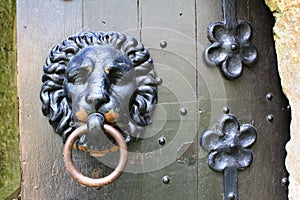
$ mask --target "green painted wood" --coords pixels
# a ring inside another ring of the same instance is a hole
[[[42,115],[41,108],[41,103],[39,97],[39,92],[41,85],[42,68],[49,53],[52,47],[63,40],[70,35],[79,32],[82,27],[82,5],[81,1],[45,1],[17,0],[17,26],[18,78],[18,89],[20,116],[19,126],[20,130],[22,181],[22,199],[74,199],[76,196],[83,197],[79,199],[86,199],[91,194],[88,191],[80,192],[81,186],[73,181],[73,180],[66,172],[63,164],[62,149],[62,139],[54,133],[46,118]],[[75,159],[83,159],[85,157],[75,156]]]
[[[63,145],[62,140],[58,135],[54,133],[46,118],[42,115],[39,97],[39,92],[41,84],[42,67],[52,47],[68,37],[70,35],[90,30],[99,31],[105,31],[119,29],[119,27],[112,28],[117,24],[106,23],[106,28],[100,26],[104,24],[95,17],[89,15],[89,9],[96,13],[98,18],[107,17],[108,12],[98,13],[98,8],[107,2],[91,1],[86,2],[78,1],[18,1],[18,72],[19,70],[18,82],[20,105],[20,132],[21,148],[22,186],[22,199],[119,199],[125,196],[130,199],[136,199],[141,196],[139,187],[141,183],[139,174],[123,173],[118,182],[102,188],[99,190],[82,186],[72,179],[66,171],[63,163],[62,150]],[[91,177],[104,176],[111,172],[111,169],[101,162],[101,158],[95,158],[86,153],[74,151],[73,159],[80,171]],[[118,24],[128,29],[135,28],[137,24],[137,15],[133,13],[132,17],[133,23],[129,23],[127,27],[121,22]],[[115,3],[111,2],[110,5],[117,13],[128,12],[128,7],[121,8]],[[137,11],[136,4],[129,4],[132,8],[132,13]],[[137,192],[128,193],[128,190]],[[130,148],[134,150],[135,146]],[[118,193],[114,192],[118,189]],[[116,21],[116,18],[111,21]]]
[[[145,168],[147,169],[143,175],[143,193],[144,199],[198,199],[197,188],[197,156],[198,152],[197,137],[197,122],[198,112],[197,108],[196,75],[196,58],[195,31],[195,0],[183,1],[161,1],[157,0],[151,1],[141,0],[140,5],[141,37],[144,44],[148,47],[153,58],[158,75],[163,81],[159,89],[158,97],[159,95],[158,109],[161,114],[157,115],[152,126],[157,127],[163,123],[162,129],[153,130],[152,137],[145,138],[142,142],[142,151],[149,154],[153,154],[153,156],[145,159]],[[162,146],[158,143],[158,139],[162,136],[166,138],[166,144]],[[162,181],[164,176],[170,176],[170,182],[167,184]],[[167,45],[164,49],[160,45],[161,41],[165,41]],[[186,109],[186,116],[180,113],[181,109]],[[152,168],[148,167],[149,164]]]
[[[104,0],[91,0],[87,1],[83,1],[83,30],[98,31],[116,31],[125,33],[128,36],[133,36],[138,40],[140,39],[138,17],[138,1],[127,0],[123,1],[116,0],[112,0],[108,2]],[[99,198],[115,200],[113,199],[142,199],[142,174],[136,172],[142,165],[140,157],[140,141],[138,141],[128,147],[129,154],[127,166],[124,173],[121,176],[115,183],[105,186],[98,191]],[[115,167],[110,165],[105,165],[107,158],[96,158],[104,163],[97,163],[104,168]]]
[[[226,103],[226,89],[224,86],[224,78],[220,75],[219,70],[215,67],[208,67],[202,56],[205,49],[209,44],[207,37],[207,26],[214,21],[222,21],[221,1],[209,1],[201,0],[196,2],[196,7],[197,13],[196,17],[197,39],[197,55],[199,55],[197,62],[197,70],[199,74],[197,82],[198,84],[199,102],[198,106],[200,111],[198,136],[200,136],[205,130],[215,126],[215,125],[222,113],[222,109]],[[222,195],[223,193],[223,177],[222,173],[216,173],[210,169],[207,163],[207,159],[208,153],[200,147],[198,155],[198,185],[197,190],[199,197],[198,199],[223,199]],[[206,91],[202,88],[207,88]]]

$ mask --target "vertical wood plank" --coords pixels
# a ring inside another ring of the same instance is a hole
[[[109,1],[99,0],[88,0],[83,2],[83,30],[100,31],[114,31],[125,32],[125,33],[133,31],[138,32],[139,25],[138,20],[138,5],[137,0],[113,0]]]
[[[62,153],[62,139],[54,133],[47,120],[42,114],[41,109],[41,104],[39,98],[39,92],[41,85],[42,68],[49,53],[52,47],[59,43],[69,35],[80,31],[82,24],[81,13],[82,1],[66,1],[50,0],[46,1],[40,0],[35,1],[25,0],[17,0],[17,16],[18,78],[18,85],[19,107],[20,108],[19,119],[21,151],[22,185],[22,199],[68,199],[72,192],[81,193],[79,196],[84,197],[84,189],[73,181],[68,175],[64,169]]]
[[[247,19],[252,24],[253,32],[253,43],[258,50],[259,55],[258,62],[252,67],[244,69],[243,79],[245,79],[245,83],[242,84],[248,85],[249,90],[241,94],[248,100],[249,106],[246,107],[244,112],[248,114],[249,118],[241,119],[249,122],[253,119],[258,135],[256,144],[252,147],[254,155],[254,159],[250,168],[239,174],[240,180],[240,189],[242,192],[239,199],[258,199],[273,194],[272,199],[279,200],[287,199],[287,189],[281,182],[283,178],[288,176],[284,163],[286,154],[285,149],[285,145],[289,138],[290,110],[287,108],[288,102],[283,93],[281,88],[277,65],[272,29],[274,24],[274,20],[272,14],[269,9],[262,0],[258,0],[248,1],[244,0],[238,4],[238,15],[240,19]],[[271,123],[266,119],[269,114],[274,115],[274,119]],[[269,92],[273,94],[273,100],[267,100],[266,96]],[[256,10],[260,10],[259,14],[253,11]]]
[[[223,78],[220,74],[217,68],[212,67],[208,67],[204,59],[203,53],[209,42],[207,38],[207,28],[209,24],[215,21],[222,21],[222,7],[221,1],[210,1],[200,0],[196,2],[197,20],[196,22],[197,26],[197,53],[198,57],[197,62],[197,70],[199,73],[198,80],[198,92],[200,96],[199,107],[201,111],[199,119],[199,137],[205,130],[213,127],[222,114],[222,108],[226,100],[226,92],[223,81]],[[222,185],[223,177],[222,173],[218,173],[211,170],[208,165],[207,160],[208,153],[201,148],[199,148],[198,163],[198,191],[199,199],[222,199],[223,188]],[[208,88],[208,94],[206,95],[203,90],[203,86]]]
[[[162,85],[159,86],[157,114],[153,120],[154,121],[150,136],[144,139],[142,145],[142,150],[145,156],[143,183],[143,193],[144,199],[197,199],[197,141],[195,140],[197,133],[197,118],[198,114],[197,107],[196,76],[195,20],[195,0],[183,1],[178,0],[166,1],[155,0],[151,1],[141,0],[140,5],[141,37],[142,42],[149,48],[154,61],[158,77],[162,78]],[[166,137],[166,142],[163,146],[157,142],[161,136]],[[166,41],[166,47],[160,43]],[[169,176],[169,183],[166,177],[164,176]],[[183,114],[179,114],[181,110]]]
[[[216,67],[209,67],[205,60],[204,52],[210,43],[207,37],[207,27],[213,22],[218,21],[222,21],[222,5],[221,1],[214,1],[198,0],[196,3],[196,36],[197,74],[197,89],[199,96],[198,107],[200,115],[199,114],[198,129],[198,138],[200,138],[201,134],[206,130],[214,127],[222,113],[222,109],[227,102],[226,88],[224,85],[224,79]],[[223,175],[212,171],[209,167],[207,161],[207,152],[200,147],[198,157],[198,194],[200,199],[218,199],[222,198],[223,189],[222,184]]]
[[[237,1],[237,13],[238,19],[244,19],[250,22],[253,28],[253,37],[252,41],[258,50],[259,55],[258,62],[254,65],[250,67],[244,67],[242,76],[236,80],[232,81],[228,81],[222,77],[218,83],[212,89],[216,89],[223,87],[224,95],[213,99],[219,103],[218,109],[211,113],[213,117],[210,123],[210,128],[214,127],[218,118],[222,116],[222,107],[227,106],[230,108],[230,113],[235,114],[241,124],[253,124],[257,129],[257,143],[251,148],[254,156],[252,165],[248,168],[239,172],[239,195],[240,199],[257,199],[264,198],[272,194],[272,199],[286,199],[286,188],[282,187],[280,183],[282,178],[287,176],[284,167],[284,159],[285,155],[284,146],[288,138],[289,111],[286,110],[287,102],[281,90],[276,65],[273,41],[272,40],[272,19],[271,14],[262,0],[246,1]],[[202,176],[202,179],[199,183],[198,192],[204,195],[203,199],[220,199],[223,192],[222,183],[222,173],[218,173],[209,169],[207,165],[207,152],[200,150],[199,157],[199,181]],[[207,46],[210,44],[206,37],[206,31],[202,31],[211,23],[217,21],[222,21],[222,9],[220,1],[200,2],[197,3],[198,17],[198,42]],[[215,77],[221,72],[215,67],[207,67],[203,60],[199,60],[199,70]],[[270,123],[265,119],[269,114],[273,114],[278,121]],[[273,93],[274,99],[271,101],[266,100],[266,93]],[[198,55],[201,53],[198,47]],[[205,18],[201,17],[204,13]],[[258,14],[257,10],[261,10]]]
[[[96,31],[115,31],[122,32],[126,35],[135,37],[138,41],[140,38],[139,30],[138,13],[138,1],[132,0],[113,0],[109,1],[99,0],[88,0],[83,2],[83,30]],[[141,182],[142,174],[135,170],[135,165],[141,167],[140,159],[135,159],[135,151],[139,156],[140,146],[140,141],[136,141],[128,146],[129,156],[127,166],[124,173],[118,178],[114,184],[109,185],[105,186],[99,191],[99,195],[105,194],[105,199],[142,199],[142,193]],[[105,164],[102,164],[105,169]],[[101,161],[101,158],[98,159]]]

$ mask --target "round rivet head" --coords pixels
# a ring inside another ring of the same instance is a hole
[[[270,113],[267,117],[267,119],[269,122],[273,122],[274,118],[275,117],[271,114]]]
[[[161,42],[160,40],[160,45],[162,48],[166,48],[167,44],[168,43],[164,40],[162,40]]]
[[[231,143],[229,146],[230,149],[233,149],[237,146],[233,143]]]
[[[181,108],[180,110],[180,114],[184,116],[185,115],[187,114],[187,109],[185,108]]]
[[[158,139],[158,143],[161,145],[163,145],[167,142],[166,141],[165,137],[161,137]]]
[[[164,176],[162,179],[163,183],[165,184],[169,184],[170,182],[170,177],[168,176]]]
[[[228,199],[233,200],[235,199],[235,194],[232,192],[228,194]]]
[[[161,85],[163,81],[162,78],[157,78],[156,80],[156,84]]]
[[[281,185],[284,187],[287,187],[289,185],[289,181],[288,178],[284,177],[281,181]]]
[[[269,102],[270,101],[273,99],[273,94],[272,93],[268,93],[266,96],[266,98]]]
[[[234,51],[236,51],[238,49],[238,45],[236,44],[232,44],[231,46],[231,50]]]
[[[226,106],[223,108],[223,113],[226,114],[228,114],[230,112],[230,108]]]

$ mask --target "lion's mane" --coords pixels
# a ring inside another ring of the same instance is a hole
[[[137,73],[137,79],[138,87],[133,96],[129,110],[132,120],[137,126],[145,126],[152,122],[151,121],[150,117],[157,99],[157,91],[156,76],[151,58],[149,53],[142,44],[132,37],[127,37],[123,34],[118,32],[84,32],[78,35],[71,36],[60,44],[56,45],[51,51],[43,68],[44,73],[42,77],[43,84],[40,93],[40,98],[42,102],[42,111],[44,115],[49,117],[49,122],[52,126],[55,132],[62,136],[65,142],[65,140],[68,136],[76,127],[72,127],[71,124],[73,121],[73,115],[70,103],[67,98],[67,92],[64,87],[66,79],[67,67],[70,60],[84,48],[90,46],[109,44],[120,50],[129,57],[133,64]]]

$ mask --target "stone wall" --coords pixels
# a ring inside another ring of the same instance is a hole
[[[274,28],[274,36],[276,48],[279,72],[281,79],[283,90],[289,100],[292,109],[291,134],[291,139],[286,146],[287,153],[286,164],[287,169],[290,174],[289,181],[290,179],[289,192],[289,199],[292,200],[299,199],[300,195],[300,129],[300,73],[298,70],[300,63],[300,0],[265,0],[266,3],[270,8],[273,13],[276,20]]]

